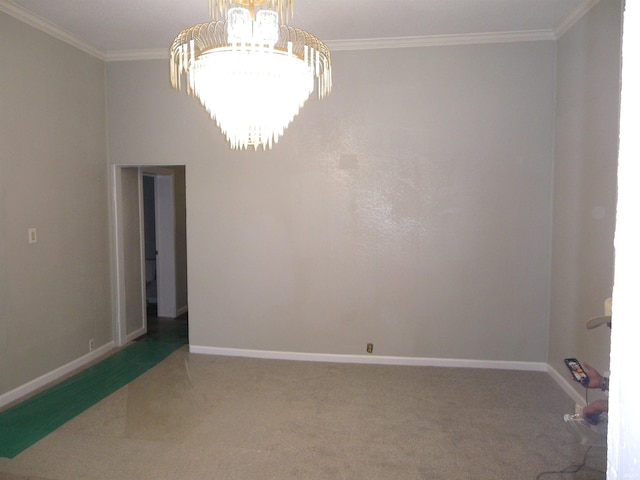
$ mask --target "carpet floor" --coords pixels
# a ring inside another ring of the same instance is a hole
[[[563,422],[563,414],[573,410],[573,402],[547,374],[540,372],[300,362],[211,356],[191,354],[186,345],[12,458],[0,458],[0,480],[229,479],[471,479],[475,480],[562,479],[605,479],[606,449],[581,444]],[[568,466],[585,464],[562,473]]]
[[[12,458],[84,411],[124,386],[160,362],[188,341],[180,325],[172,323],[170,327],[162,330],[162,335],[149,335],[90,367],[44,391],[0,413],[0,457]]]

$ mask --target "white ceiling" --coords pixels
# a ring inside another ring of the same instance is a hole
[[[362,39],[386,39],[400,37],[479,36],[511,34],[552,35],[589,9],[598,0],[395,0],[296,0],[294,14],[289,24],[308,31],[329,44]],[[102,53],[138,50],[168,49],[173,39],[179,31],[195,24],[209,21],[208,0],[0,0],[0,9],[45,30],[59,30],[63,36],[78,40],[89,48]]]

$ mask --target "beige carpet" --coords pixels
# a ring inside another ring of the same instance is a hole
[[[534,479],[540,472],[559,469],[582,462],[586,449],[563,423],[563,414],[573,410],[573,402],[546,373],[488,370],[294,362],[195,355],[183,348],[142,376],[82,414],[13,459],[0,458],[0,480],[195,479],[446,479],[503,480]],[[574,475],[547,475],[542,479],[604,479],[604,475],[585,467]],[[592,448],[587,458],[587,466],[605,470],[605,448]]]

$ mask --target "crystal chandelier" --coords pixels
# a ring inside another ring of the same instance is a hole
[[[314,89],[317,79],[319,99],[331,92],[331,61],[329,49],[324,43],[308,32],[279,23],[279,18],[290,19],[293,8],[293,0],[208,0],[212,22],[196,25],[180,32],[170,47],[170,69],[172,86],[179,90],[185,85],[186,92],[197,97],[225,135],[232,149],[245,149],[250,146],[272,148]]]

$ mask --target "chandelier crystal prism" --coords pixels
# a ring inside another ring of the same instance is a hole
[[[251,146],[271,149],[314,90],[317,82],[319,99],[325,97],[332,89],[330,51],[324,43],[308,32],[279,23],[280,18],[289,19],[293,12],[293,0],[209,0],[209,9],[213,21],[193,26],[180,32],[170,47],[170,70],[172,86],[178,90],[185,89],[188,94],[197,97],[225,135],[232,149],[245,149]]]

